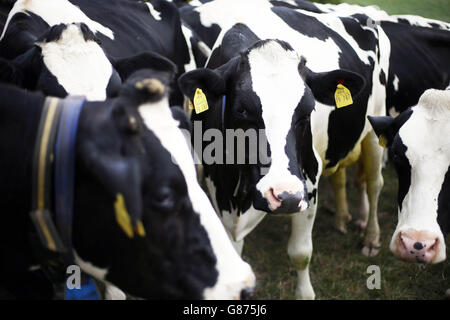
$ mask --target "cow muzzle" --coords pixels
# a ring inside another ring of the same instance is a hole
[[[396,256],[403,260],[412,262],[425,263],[436,263],[436,257],[441,245],[442,245],[438,235],[428,231],[409,229],[404,231],[400,231],[397,235],[395,241],[395,245],[391,249]]]
[[[306,210],[309,206],[307,197],[304,192],[300,191],[296,192],[292,192],[288,191],[278,188],[271,188],[264,193],[264,197],[267,201],[272,214],[291,214]]]

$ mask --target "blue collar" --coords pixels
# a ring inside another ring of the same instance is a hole
[[[74,174],[75,166],[75,150],[78,122],[85,99],[78,97],[70,97],[63,99],[48,97],[45,102],[41,116],[34,149],[32,177],[32,210],[30,215],[43,247],[50,253],[56,253],[63,264],[69,264],[73,262],[72,241],[72,226],[74,187],[75,178]],[[38,256],[43,259],[50,254],[37,252]],[[53,221],[51,211],[53,207],[57,228]]]
[[[221,114],[221,118],[222,132],[225,133],[225,117],[226,101],[226,97],[224,94],[222,98]]]
[[[54,171],[54,207],[57,227],[65,248],[64,256],[67,264],[73,261],[72,238],[73,207],[75,178],[75,160],[76,142],[79,118],[85,101],[85,97],[69,97],[61,101],[61,112],[54,150],[55,154]]]

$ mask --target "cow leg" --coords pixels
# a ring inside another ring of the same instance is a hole
[[[239,255],[242,256],[242,254],[244,243],[244,239],[240,239],[242,240],[236,241],[231,240],[233,246]]]
[[[362,153],[364,170],[364,174],[366,178],[367,191],[369,203],[369,215],[364,240],[364,246],[362,250],[362,253],[367,256],[374,256],[378,254],[380,246],[380,231],[378,221],[378,216],[377,212],[378,208],[378,200],[381,189],[383,185],[383,179],[381,171],[382,167],[382,162],[383,150],[378,144],[378,140],[373,130],[371,130],[367,135],[362,142]]]
[[[358,211],[359,215],[358,219],[355,220],[354,224],[362,230],[366,228],[369,215],[369,203],[365,178],[364,171],[363,157],[360,157],[357,163],[357,169],[355,181],[355,184],[360,196],[359,210]]]
[[[312,232],[317,206],[317,198],[314,205],[311,200],[311,206],[303,212],[296,214],[292,217],[292,227],[288,245],[288,254],[297,271],[297,277],[296,295],[297,299],[310,300],[315,299],[315,294],[310,281],[309,268],[313,248],[312,241]]]
[[[351,220],[351,216],[349,212],[348,207],[346,192],[346,169],[343,167],[341,167],[330,177],[335,197],[335,205],[336,209],[335,218],[335,228],[344,234],[347,233],[347,229],[346,224]]]

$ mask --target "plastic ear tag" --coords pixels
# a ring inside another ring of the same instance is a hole
[[[379,138],[379,145],[384,148],[388,147],[387,146],[387,140],[385,136],[384,135],[380,135]]]
[[[114,204],[116,220],[119,225],[123,230],[129,238],[133,238],[134,234],[130,216],[126,208],[124,199],[122,194],[120,193],[118,194],[117,195],[116,200]]]
[[[194,106],[191,100],[190,99],[188,105],[190,110],[193,110],[194,108]]]
[[[335,93],[335,99],[337,108],[341,108],[353,104],[352,96],[351,95],[350,90],[341,84],[338,84]]]
[[[138,235],[142,237],[145,237],[146,234],[142,221],[139,220],[136,225],[135,230]]]
[[[194,97],[194,101],[195,112],[198,114],[205,111],[209,109],[209,108],[206,97],[202,90],[199,88],[197,88]]]

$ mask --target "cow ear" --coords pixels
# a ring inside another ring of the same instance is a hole
[[[197,89],[201,89],[205,94],[208,100],[217,98],[225,93],[226,86],[224,77],[222,75],[219,71],[205,68],[198,68],[200,69],[193,70],[183,74],[178,80],[179,87],[183,94],[187,97],[192,101],[194,98],[195,93]]]
[[[351,71],[341,69],[327,72],[316,73],[307,68],[304,63],[301,62],[299,66],[299,72],[304,78],[305,82],[311,90],[316,100],[324,104],[334,106],[335,104],[335,94],[338,84],[341,84],[347,88],[350,92],[354,101],[365,87],[366,83],[364,78],[358,74]]]
[[[13,84],[18,86],[22,86],[23,82],[23,72],[19,65],[12,61],[9,61],[2,58],[0,58],[0,82],[2,83],[6,83]]]
[[[144,52],[137,55],[130,57],[119,59],[110,58],[110,60],[123,81],[124,81],[130,77],[130,75],[139,70],[144,69],[150,69],[156,72],[160,72],[165,73],[169,75],[170,81],[174,78],[177,72],[177,68],[175,64],[166,58],[160,55],[153,52]]]
[[[376,117],[372,116],[368,116],[368,119],[375,133],[379,138],[381,144],[382,144],[386,147],[390,147],[394,138],[398,131],[395,125],[395,119],[389,116],[380,116]]]

